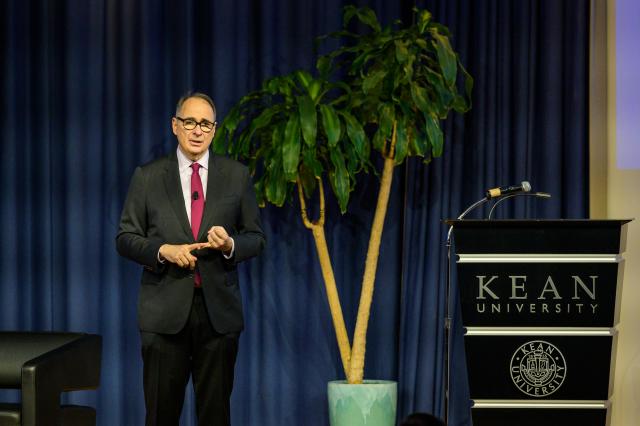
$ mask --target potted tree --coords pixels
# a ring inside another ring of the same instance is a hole
[[[382,27],[372,9],[347,6],[344,11],[343,30],[324,36],[344,40],[344,45],[329,53],[318,57],[315,76],[304,70],[266,80],[261,89],[245,96],[230,111],[214,138],[214,148],[247,162],[254,176],[256,192],[259,202],[282,206],[288,198],[297,192],[302,221],[314,238],[347,383],[357,385],[363,383],[366,336],[381,240],[394,169],[410,156],[421,157],[425,163],[442,154],[444,138],[440,123],[451,111],[466,112],[470,107],[470,97],[473,81],[450,45],[448,29],[432,20],[429,11],[414,9],[414,24],[404,27],[398,20],[391,26]],[[367,253],[360,300],[352,347],[346,329],[324,233],[325,215],[325,183],[329,183],[342,213],[347,211],[350,194],[355,188],[357,173],[370,171],[380,174],[380,185]],[[344,408],[353,417],[344,424],[373,424],[347,404],[355,399],[349,395],[342,401],[332,401],[330,383],[330,410],[333,424],[341,424],[331,406]],[[378,424],[393,424],[395,420],[395,394],[389,408],[365,409],[377,413],[377,419],[389,418]],[[319,217],[312,221],[307,211],[307,202],[314,197],[319,205]],[[362,33],[350,31],[353,19],[368,31]],[[383,167],[377,171],[373,165],[375,156],[381,156]],[[344,395],[342,387],[336,394]]]

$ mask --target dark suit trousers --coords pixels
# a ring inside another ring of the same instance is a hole
[[[178,426],[184,400],[186,386],[191,373],[195,392],[198,422],[199,426],[230,426],[230,399],[234,376],[234,368],[238,347],[238,334],[221,335],[214,330],[208,317],[205,303],[200,289],[195,289],[191,310],[187,323],[181,332],[173,335],[141,332],[144,373],[143,381],[146,407],[146,426]]]

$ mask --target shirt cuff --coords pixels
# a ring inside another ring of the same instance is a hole
[[[230,237],[230,238],[232,242],[232,247],[230,251],[229,255],[225,254],[224,252],[222,253],[225,259],[230,259],[233,257],[235,249],[235,244],[233,238]]]
[[[166,261],[167,260],[160,255],[160,250],[158,250],[157,257],[157,259],[160,264],[164,264]]]

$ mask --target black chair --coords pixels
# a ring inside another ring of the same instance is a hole
[[[96,410],[91,407],[68,405],[60,405],[60,396],[62,392],[80,390],[97,389],[100,381],[102,338],[97,335],[77,333],[37,332],[0,332],[0,388],[21,389],[21,404],[0,403],[0,426],[17,426],[21,425],[36,426],[96,425]]]

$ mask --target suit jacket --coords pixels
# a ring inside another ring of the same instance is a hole
[[[138,323],[141,331],[172,334],[179,332],[186,323],[190,311],[194,288],[194,272],[171,263],[159,263],[157,256],[161,244],[184,244],[207,241],[207,231],[214,225],[223,226],[234,240],[234,256],[226,260],[220,250],[204,249],[195,252],[197,259],[196,265],[201,275],[203,292],[212,326],[219,333],[240,332],[243,328],[242,304],[238,282],[237,264],[260,253],[265,242],[252,183],[247,168],[236,161],[211,153],[209,160],[207,191],[203,216],[197,240],[194,239],[186,211],[180,181],[176,151],[169,155],[137,168],[132,178],[122,214],[116,241],[117,250],[123,256],[144,266],[138,300]]]

